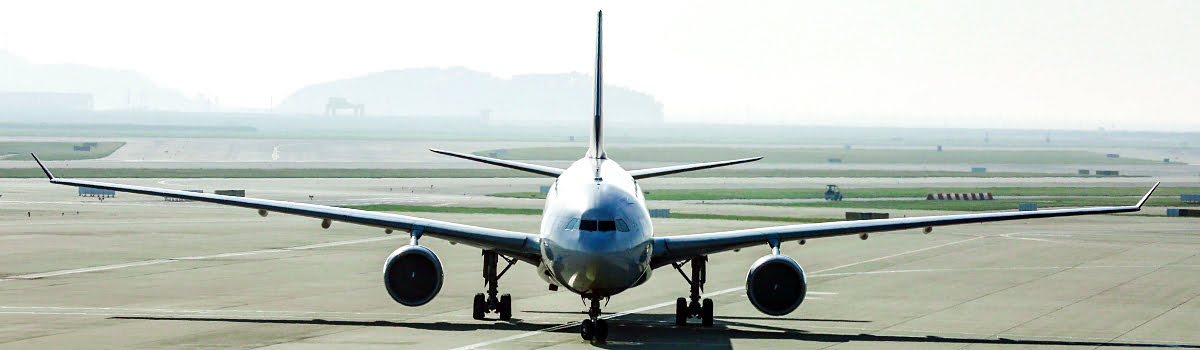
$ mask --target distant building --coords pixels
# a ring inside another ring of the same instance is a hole
[[[343,109],[350,109],[355,116],[363,116],[365,113],[365,104],[355,104],[350,102],[347,98],[335,97],[330,97],[325,108],[325,116],[333,116],[337,115],[337,111]]]
[[[86,93],[27,92],[0,92],[0,111],[7,112],[53,112],[76,111],[90,111],[94,109],[93,95]]]

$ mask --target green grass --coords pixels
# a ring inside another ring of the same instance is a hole
[[[36,153],[41,160],[71,160],[94,159],[106,157],[124,145],[124,142],[99,142],[88,151],[74,151],[73,147],[83,143],[65,142],[0,142],[0,160],[33,160],[29,153]]]
[[[202,169],[116,168],[51,168],[57,176],[79,178],[531,178],[543,176],[507,169],[344,169],[336,168],[284,169]],[[739,178],[762,177],[1075,177],[1068,174],[1013,173],[992,173],[976,174],[965,172],[931,171],[910,171],[904,172],[861,170],[829,171],[778,169],[719,169],[670,175],[678,177],[724,177]],[[0,178],[34,178],[44,176],[38,168],[0,168]]]
[[[967,193],[990,192],[996,196],[1139,196],[1144,194],[1148,187],[975,187],[965,188],[842,188],[843,195],[847,198],[898,198],[905,197],[924,198],[931,193]],[[734,189],[674,189],[652,190],[646,196],[648,200],[713,200],[736,199],[816,199],[824,198],[824,188],[813,187],[809,188],[756,188]],[[1200,193],[1200,187],[1161,187],[1155,192],[1155,197],[1177,196],[1181,194],[1191,194]],[[546,198],[539,192],[492,193],[492,196],[510,198]]]
[[[840,158],[842,163],[861,164],[1078,164],[1101,165],[1124,164],[1165,164],[1160,161],[1130,158],[1108,159],[1105,154],[1085,151],[1015,150],[946,150],[938,153],[932,146],[927,149],[854,149],[848,150],[840,148],[751,148],[729,147],[615,147],[605,149],[610,158],[625,161],[705,162],[717,160],[764,156],[759,162],[770,163],[826,163],[831,158]],[[497,156],[505,159],[524,160],[576,160],[587,151],[581,147],[536,147],[508,149]],[[478,155],[488,156],[496,150],[474,152]]]
[[[804,223],[814,223],[838,221],[842,221],[842,219],[824,218],[799,218],[793,217],[761,216],[731,215],[705,214],[701,214],[679,213],[672,212],[669,218],[680,219],[695,219],[718,220],[745,221],[764,221],[781,222]]]
[[[421,206],[406,205],[377,204],[369,205],[344,206],[348,208],[372,211],[401,212],[450,213],[475,214],[537,215],[541,215],[542,209],[498,208],[482,207]],[[745,221],[767,221],[778,222],[811,223],[837,221],[841,219],[821,218],[803,218],[768,216],[753,216],[731,215],[676,213],[671,213],[670,218],[685,219],[720,220]]]
[[[502,213],[502,215],[541,215],[541,209],[515,209],[515,207],[484,207],[462,206],[443,206],[421,205],[375,204],[368,205],[355,205],[343,206],[353,209],[372,211],[424,212],[468,213]]]
[[[74,178],[495,178],[540,177],[536,175],[505,169],[206,169],[200,168],[186,169],[124,168],[50,168],[57,177]],[[28,178],[45,177],[39,168],[0,168],[0,178]]]
[[[879,201],[808,202],[804,203],[763,203],[759,205],[799,207],[836,208],[855,208],[893,210],[935,210],[958,211],[992,211],[1015,210],[1020,203],[1036,203],[1040,209],[1059,207],[1116,206],[1134,205],[1137,199],[1131,198],[1047,198],[1045,199],[1011,199],[983,201],[946,201],[924,200]],[[1146,205],[1153,206],[1198,206],[1182,204],[1177,198],[1152,198]]]

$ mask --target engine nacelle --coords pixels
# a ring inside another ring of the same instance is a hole
[[[807,284],[805,275],[800,265],[788,256],[782,255],[767,255],[757,260],[749,269],[746,280],[746,289],[748,298],[754,307],[763,313],[774,316],[782,316],[794,311],[802,302],[806,294]]]
[[[408,245],[397,249],[386,259],[383,270],[384,285],[391,297],[396,301],[407,306],[419,306],[427,303],[437,295],[443,283],[443,271],[439,258],[430,250],[422,246]]]

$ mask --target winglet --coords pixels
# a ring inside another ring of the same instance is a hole
[[[1155,184],[1144,196],[1137,204],[1136,207],[1140,209],[1148,200],[1151,196],[1152,194],[1159,185],[1162,182],[1156,182]]]
[[[35,154],[31,153],[30,154],[40,167],[49,179],[53,181],[54,177],[52,174],[36,156]]]

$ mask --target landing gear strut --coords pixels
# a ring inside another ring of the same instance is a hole
[[[677,298],[676,309],[676,324],[679,326],[686,326],[689,318],[697,318],[701,319],[701,324],[705,327],[711,327],[713,323],[714,305],[712,300],[708,298],[701,299],[700,293],[703,291],[703,286],[706,279],[706,266],[707,256],[701,256],[684,263],[672,263],[672,265],[683,277],[690,284],[690,293],[689,298]],[[691,278],[683,270],[683,266],[690,263],[691,271]]]
[[[608,331],[607,320],[599,318],[600,314],[600,298],[594,297],[590,299],[591,305],[588,312],[589,318],[582,321],[580,327],[581,336],[585,340],[602,342],[607,339]]]
[[[493,251],[485,250],[483,252],[484,261],[483,266],[483,277],[488,289],[486,293],[479,293],[475,295],[473,305],[473,318],[477,320],[482,320],[488,312],[497,312],[500,320],[509,320],[511,317],[511,294],[498,295],[498,281],[517,261],[516,259],[503,256]],[[501,257],[507,262],[507,266],[502,270],[498,272],[498,262]]]

